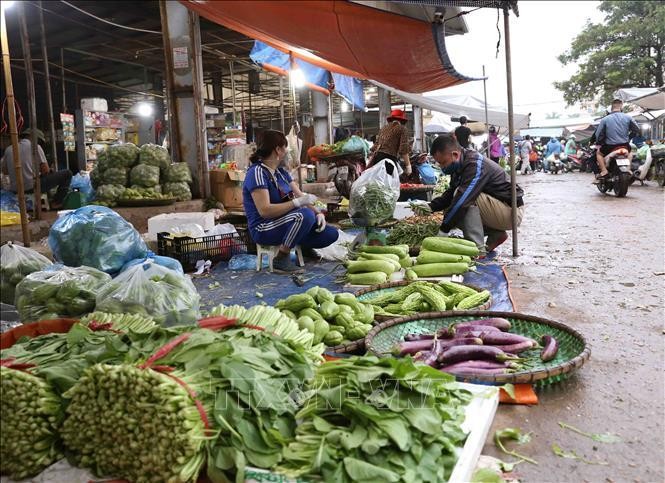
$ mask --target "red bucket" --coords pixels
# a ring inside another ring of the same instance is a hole
[[[52,333],[67,333],[78,320],[76,319],[63,318],[59,319],[43,320],[38,322],[21,325],[1,334],[0,335],[0,349],[6,349],[12,346],[22,337],[26,336],[31,338]]]

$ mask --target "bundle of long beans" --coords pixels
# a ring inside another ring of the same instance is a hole
[[[406,218],[402,220],[393,226],[387,238],[387,244],[394,245],[406,244],[411,247],[415,247],[419,246],[425,238],[437,235],[443,218],[443,214],[436,213],[424,216],[414,216]]]

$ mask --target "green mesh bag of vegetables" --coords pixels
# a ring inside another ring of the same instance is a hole
[[[192,199],[191,191],[188,184],[184,182],[180,182],[176,183],[163,183],[162,188],[163,193],[171,196],[175,198],[179,201],[187,201]]]
[[[352,184],[349,203],[349,215],[357,226],[374,226],[392,217],[400,192],[400,183],[397,169],[393,169],[393,175],[387,173],[386,165],[387,160],[382,160],[366,171]]]
[[[114,167],[130,168],[137,164],[139,155],[139,148],[135,145],[131,143],[126,143],[122,144],[111,145],[107,150],[107,162],[105,163],[109,168]]]
[[[77,317],[94,311],[97,293],[103,285],[111,281],[111,277],[105,273],[87,266],[73,267],[57,266],[57,269],[48,269],[32,273],[25,277],[16,287],[16,305],[21,321],[25,323],[64,317]]]
[[[199,306],[200,296],[190,279],[185,275],[161,266],[150,259],[145,262],[132,266],[121,273],[115,279],[104,286],[97,296],[97,310],[110,313],[133,313],[151,317],[162,326],[170,326],[190,324],[195,322],[199,317]]]
[[[47,266],[51,264],[51,261],[37,252],[29,248],[13,244],[11,241],[0,247],[0,298],[2,302],[13,306],[15,302],[15,288],[28,274],[42,270]]]
[[[122,185],[112,184],[104,184],[97,187],[95,191],[95,199],[113,206],[122,195],[126,188]]]
[[[90,172],[90,178],[92,186],[96,189],[97,188],[101,185],[103,184],[103,173],[101,169],[97,164],[94,169]]]
[[[145,164],[138,164],[131,169],[130,176],[130,183],[133,185],[137,185],[148,188],[159,184],[160,180],[160,169],[156,166]]]
[[[162,186],[158,184],[159,185],[152,186],[148,188],[138,185],[132,185],[131,184],[130,189],[138,191],[138,192],[146,194],[151,195],[155,193],[157,194],[161,194],[162,192]]]
[[[109,184],[125,186],[128,184],[128,171],[126,168],[118,167],[111,167],[102,172],[100,176],[100,184]]]
[[[141,146],[139,154],[139,163],[157,167],[163,172],[168,168],[171,163],[170,154],[169,156],[168,150],[160,146],[153,144],[145,144]]]
[[[176,163],[169,165],[166,170],[164,178],[166,182],[174,183],[179,182],[192,183],[192,178],[190,169],[187,163],[184,162],[180,163]]]

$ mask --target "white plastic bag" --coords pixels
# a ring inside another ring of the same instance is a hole
[[[363,172],[361,176],[352,184],[349,203],[349,215],[357,226],[374,226],[392,217],[400,192],[400,183],[398,171],[393,169],[393,175],[387,173],[386,166],[386,160],[381,160],[372,167]]]
[[[16,287],[25,277],[31,273],[40,271],[52,262],[37,252],[29,248],[14,244],[11,241],[0,247],[0,297],[2,302],[11,305],[15,303],[14,296]]]
[[[153,317],[157,323],[163,326],[185,325],[194,323],[200,317],[199,308],[200,296],[190,279],[184,275],[159,265],[151,260],[130,267],[108,283],[104,285],[97,296],[96,310],[111,313],[136,313],[141,315]]]

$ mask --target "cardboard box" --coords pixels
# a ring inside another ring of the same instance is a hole
[[[222,203],[227,210],[243,210],[242,186],[246,175],[245,171],[237,170],[217,169],[210,171],[210,181],[211,193],[216,200]]]

